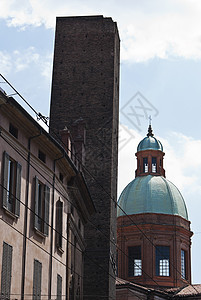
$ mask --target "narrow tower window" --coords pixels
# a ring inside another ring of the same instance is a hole
[[[141,276],[142,274],[142,268],[141,251],[141,246],[135,246],[133,247],[129,247],[128,250],[128,274],[130,277],[137,276]]]
[[[181,271],[182,279],[186,279],[186,251],[182,250],[181,251]]]
[[[146,173],[148,172],[148,158],[146,157],[144,158],[143,159],[143,172]]]
[[[170,276],[169,262],[170,260],[170,248],[167,246],[156,246],[156,275],[159,276]]]
[[[152,157],[152,172],[155,173],[157,172],[157,168],[156,157]]]

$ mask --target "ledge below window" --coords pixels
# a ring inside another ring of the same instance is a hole
[[[14,214],[14,213],[9,210],[7,209],[9,208],[3,207],[6,214],[13,219],[17,220],[18,216]]]
[[[56,248],[59,253],[62,254],[64,253],[64,251],[61,247],[57,245]]]
[[[34,228],[36,234],[43,238],[46,238],[46,235],[42,232],[36,228]]]

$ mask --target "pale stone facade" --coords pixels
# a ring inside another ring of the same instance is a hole
[[[66,151],[12,98],[0,91],[0,175],[1,179],[0,224],[0,299],[83,299],[83,252],[85,248],[84,235],[84,226],[89,216],[95,212],[95,208],[91,199],[83,177],[76,166],[77,162],[69,157]]]

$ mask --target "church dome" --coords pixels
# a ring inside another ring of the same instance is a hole
[[[188,221],[188,216],[187,211],[184,200],[181,194],[175,185],[162,176],[156,176],[148,175],[146,176],[142,176],[136,177],[133,181],[128,184],[121,194],[117,204],[124,210],[122,211],[118,206],[117,212],[117,216],[123,216],[124,212],[128,215],[138,214],[145,213],[153,213],[164,214],[177,215],[182,217]]]

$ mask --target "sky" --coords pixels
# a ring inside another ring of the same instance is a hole
[[[201,244],[201,222],[200,213],[201,189],[201,119],[200,115],[201,83],[201,0],[101,0],[76,0],[72,1],[64,0],[0,0],[0,72],[34,108],[45,116],[49,116],[55,26],[56,16],[101,15],[112,18],[117,23],[121,40],[120,89],[119,173],[118,178],[118,195],[135,176],[136,162],[135,154],[139,141],[146,136],[149,122],[148,118],[151,114],[154,135],[162,142],[165,154],[164,163],[166,171],[166,178],[175,184],[181,192],[185,200],[187,206],[191,228],[194,233],[192,240],[192,277],[193,283],[201,283],[201,274],[200,270],[201,262],[200,250]],[[12,92],[2,79],[0,85],[8,94]],[[17,97],[14,97],[34,116],[33,112]]]

